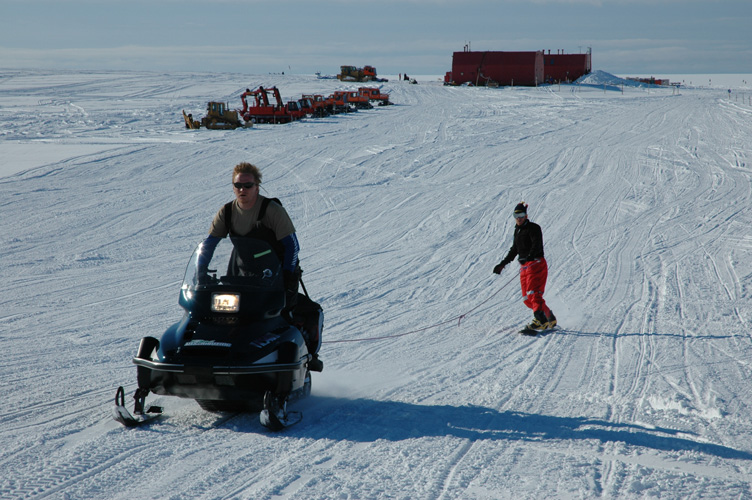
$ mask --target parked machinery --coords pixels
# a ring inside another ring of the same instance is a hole
[[[261,86],[254,90],[247,89],[241,94],[242,110],[229,110],[227,103],[214,101],[207,103],[207,115],[199,121],[182,110],[186,129],[196,129],[203,127],[210,129],[234,129],[240,127],[251,127],[255,123],[288,123],[307,117],[323,117],[335,114],[373,108],[372,102],[382,105],[390,104],[388,94],[383,94],[378,87],[361,87],[357,90],[339,90],[326,97],[320,94],[303,94],[301,98],[283,103],[278,87],[265,88]]]
[[[348,101],[348,97],[346,92],[342,91],[337,91],[328,97],[326,97],[328,103],[329,101],[332,105],[335,113],[347,113],[357,111],[357,108]]]
[[[322,96],[316,96],[309,94],[305,94],[297,101],[301,109],[305,112],[307,116],[318,118],[324,117],[330,114],[325,107]],[[316,101],[315,97],[321,98],[321,101]]]
[[[192,114],[186,114],[185,110],[182,111],[184,117],[185,125],[187,129],[199,129],[200,127],[200,121],[194,120]]]
[[[357,109],[370,109],[374,106],[372,106],[368,97],[361,94],[357,91],[335,91],[333,95],[335,99],[339,102],[347,103],[348,105]]]
[[[364,81],[365,76],[362,69],[354,66],[341,66],[341,72],[337,76],[338,79],[342,81],[352,81],[359,82]]]
[[[288,112],[291,116],[293,121],[308,117],[308,111],[301,104],[301,100],[297,100],[295,101],[288,101],[285,106]]]
[[[354,66],[341,66],[341,70],[337,77],[340,81],[348,81],[357,82],[374,81],[385,82],[389,80],[378,78],[375,67],[366,65],[362,68],[358,68]]]
[[[357,90],[361,95],[366,96],[370,101],[375,102],[380,106],[390,105],[391,103],[389,100],[389,94],[383,94],[379,88],[375,87],[361,87]]]
[[[301,99],[309,100],[313,109],[313,113],[312,113],[314,117],[322,117],[327,116],[334,113],[333,105],[327,101],[323,95],[317,94],[303,94]]]
[[[259,85],[258,89],[252,91],[248,89],[240,96],[244,107],[240,110],[240,114],[246,122],[259,123],[287,123],[300,118],[299,114],[291,112],[287,106],[283,104],[279,90],[275,87],[267,89]],[[249,107],[247,99],[249,96],[253,97],[255,105]],[[270,100],[270,95],[274,100]]]
[[[363,73],[365,77],[364,81],[378,81],[375,67],[367,65],[363,67]]]
[[[198,129],[202,126],[208,129],[229,130],[241,127],[248,127],[252,124],[244,124],[240,121],[237,111],[228,109],[227,103],[211,101],[207,105],[207,114],[200,121],[194,120],[192,114],[187,114],[183,110],[183,115],[186,128],[191,129]]]

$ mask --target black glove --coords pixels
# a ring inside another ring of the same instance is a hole
[[[496,274],[500,274],[501,272],[504,268],[506,264],[502,263],[498,263],[493,269],[493,273]]]
[[[210,270],[205,267],[199,267],[197,274],[197,283],[200,285],[207,285],[212,283],[214,278],[209,274]],[[217,271],[212,271],[215,272]]]

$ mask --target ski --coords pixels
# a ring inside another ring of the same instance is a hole
[[[299,423],[302,419],[302,413],[297,411],[293,412],[289,412],[284,416],[280,416],[266,409],[261,411],[260,416],[260,421],[261,425],[273,432],[278,432]]]
[[[114,413],[113,413],[114,419],[126,427],[131,428],[140,426],[162,416],[163,407],[155,406],[150,406],[144,411],[138,411],[139,405],[143,409],[143,401],[139,402],[137,397],[135,415],[130,412],[125,406],[124,397],[124,390],[121,385],[116,393]]]
[[[536,336],[540,334],[546,334],[557,330],[557,327],[550,328],[541,330],[537,330],[526,326],[517,333],[527,336]]]
[[[267,391],[264,396],[263,409],[259,415],[259,419],[262,426],[274,432],[277,432],[290,427],[298,423],[302,420],[302,412],[288,412],[286,408],[287,404],[286,398],[281,402],[271,391]]]

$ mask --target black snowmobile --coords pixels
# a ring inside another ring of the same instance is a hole
[[[233,237],[221,240],[208,264],[201,257],[202,245],[198,246],[190,259],[180,291],[179,303],[185,310],[184,318],[167,329],[160,339],[144,336],[133,361],[137,366],[138,388],[134,396],[135,404],[132,415],[125,407],[123,388],[119,388],[116,397],[115,418],[125,426],[136,426],[159,415],[162,408],[144,406],[148,392],[194,399],[206,411],[260,411],[260,422],[267,428],[279,430],[300,420],[300,412],[287,412],[287,403],[308,395],[311,390],[311,370],[320,371],[324,366],[317,357],[323,325],[323,310],[306,294],[298,293],[295,308],[286,307],[286,294],[280,260],[268,243],[257,239]]]

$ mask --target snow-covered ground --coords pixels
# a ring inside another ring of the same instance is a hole
[[[0,73],[0,498],[187,499],[748,498],[752,496],[752,103],[730,98],[725,87],[623,88],[614,91],[596,85],[488,89],[443,87],[436,81],[382,84],[397,105],[275,127],[273,124],[237,131],[186,131],[180,110],[202,117],[206,100],[225,100],[239,107],[239,94],[247,87],[277,85],[286,99],[348,86],[313,76],[4,71]],[[265,193],[282,199],[297,227],[306,289],[325,307],[324,372],[313,376],[313,396],[300,404],[304,422],[277,435],[260,428],[257,415],[203,412],[194,401],[151,396],[149,403],[165,405],[167,416],[145,429],[127,430],[112,420],[111,411],[116,387],[136,388],[135,367],[131,362],[141,336],[158,336],[179,317],[178,287],[192,249],[205,235],[214,212],[232,197],[230,170],[239,161],[251,161],[262,167]],[[521,302],[516,269],[491,273],[512,242],[512,209],[521,200],[529,202],[531,219],[542,225],[550,274],[546,296],[563,330],[538,338],[521,337],[515,331],[532,317]]]

